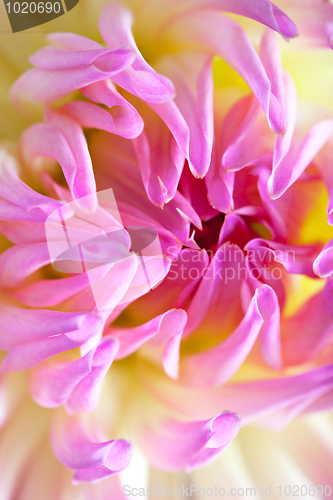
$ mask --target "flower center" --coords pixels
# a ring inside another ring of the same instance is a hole
[[[202,223],[202,231],[195,229],[195,235],[194,239],[201,249],[211,250],[214,254],[216,252],[220,231],[222,226],[225,219],[225,214],[221,213],[214,218],[209,220]]]

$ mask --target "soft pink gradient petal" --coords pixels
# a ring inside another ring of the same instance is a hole
[[[285,117],[283,105],[273,93],[271,83],[259,56],[254,49],[244,30],[234,21],[223,14],[201,10],[186,13],[186,17],[181,16],[172,23],[172,35],[180,42],[192,42],[196,47],[205,48],[219,55],[239,73],[248,84],[256,97],[268,119],[269,125],[273,132],[279,134],[285,134]]]
[[[78,123],[68,117],[58,115],[56,118],[54,113],[54,117],[53,124],[34,124],[21,135],[20,146],[24,159],[28,163],[34,163],[41,157],[46,157],[54,159],[60,163],[69,186],[75,200],[77,200],[78,206],[82,203],[80,199],[92,194],[96,192],[96,187],[89,153],[83,133]],[[82,208],[83,210],[92,211],[96,206],[97,200],[92,196],[84,199]],[[89,205],[85,206],[84,201]]]
[[[97,50],[80,51],[66,50],[67,49],[52,46],[48,46],[41,49],[30,57],[30,61],[32,65],[39,69],[48,70],[57,70],[82,67],[91,65],[92,63],[101,69],[101,65],[100,60],[104,61],[108,59],[110,65],[115,63],[115,55],[114,51],[105,49],[102,47]],[[119,56],[128,55],[128,51],[119,52],[119,50],[117,54]]]
[[[96,316],[88,313],[70,313],[48,310],[34,310],[24,309],[16,306],[2,305],[0,313],[3,324],[1,331],[1,348],[7,350],[21,343],[36,339],[63,334],[78,329],[84,331],[89,325],[92,329],[99,321]]]
[[[196,212],[199,216],[202,221],[208,220],[219,214],[218,211],[213,208],[209,203],[207,193],[206,180],[197,179],[191,174],[189,169],[185,167],[182,173],[182,176],[180,180],[179,189],[183,194],[189,201]]]
[[[76,472],[73,478],[74,485],[82,481],[87,482],[95,482],[119,472],[127,467],[131,459],[132,453],[132,446],[129,441],[121,440],[117,440],[102,442],[97,442],[93,440],[78,418],[71,417],[63,417],[57,419],[54,423],[51,433],[52,448],[57,458],[68,467]]]
[[[271,198],[275,199],[281,197],[285,192],[301,175],[320,150],[328,141],[332,135],[333,131],[333,120],[329,119],[315,124],[309,131],[304,138],[298,150],[296,155],[291,152],[285,156],[273,172],[268,182],[268,190]]]
[[[248,2],[247,0],[240,0],[236,2],[232,0],[191,0],[187,3],[192,7],[202,7],[230,12],[247,17],[265,25],[284,36],[286,38],[292,38],[298,36],[298,29],[292,19],[276,5],[268,0],[256,0],[252,2]]]
[[[18,165],[14,158],[8,154],[5,150],[1,150],[0,155],[0,196],[8,202],[1,201],[2,214],[7,215],[3,220],[13,220],[14,217],[18,217],[15,220],[45,221],[48,215],[63,205],[63,203],[47,197],[33,190],[18,177]],[[72,211],[64,209],[64,218],[68,217]]]
[[[228,172],[223,168],[221,158],[216,144],[219,138],[215,138],[215,142],[212,153],[211,164],[209,169],[205,178],[205,182],[207,189],[207,195],[209,202],[213,208],[227,214],[231,212],[234,208],[233,192],[234,188],[235,176],[234,172]]]
[[[230,111],[227,116],[224,123],[224,131],[227,127],[231,127],[237,131],[232,141],[228,146],[222,157],[222,164],[225,170],[235,172],[247,166],[251,166],[256,164],[270,152],[271,140],[268,133],[267,124],[261,119],[259,103],[252,98],[249,106],[249,98],[245,97],[242,101],[238,101]],[[240,112],[240,108],[243,103],[244,109]],[[239,118],[243,118],[240,124]],[[244,117],[240,116],[243,111]]]
[[[57,143],[51,148],[48,145],[45,152],[47,156],[48,148],[51,149],[51,156],[58,160],[62,167],[69,187],[73,195],[74,199],[78,199],[77,203],[83,210],[92,211],[96,210],[97,206],[97,198],[95,197],[96,187],[92,164],[86,139],[80,126],[75,121],[61,113],[55,112],[46,108],[45,115],[45,119],[46,123],[51,125],[60,131],[67,142],[76,162],[76,168],[60,161],[55,154],[54,147],[61,147],[62,144],[57,145]]]
[[[132,224],[133,216],[138,220],[142,220],[143,224],[152,227],[158,227],[167,229],[171,239],[177,238],[185,244],[189,238],[189,230],[191,222],[199,228],[201,224],[200,219],[186,198],[178,191],[175,196],[162,210],[151,203],[148,198],[145,191],[136,157],[131,144],[123,139],[105,133],[98,136],[92,143],[90,149],[93,161],[96,166],[96,175],[97,185],[111,185],[117,200],[122,200],[119,204],[122,215],[123,222],[125,226]],[[106,165],[113,164],[114,168],[110,170]],[[128,222],[126,213],[130,216]],[[170,240],[169,246],[173,245]]]
[[[216,319],[221,313],[221,307],[225,314],[225,320],[229,315],[233,316],[239,306],[240,288],[244,276],[238,272],[239,265],[243,262],[243,252],[235,245],[224,244],[218,249],[205,273],[203,278],[187,310],[188,316],[188,320],[185,332],[186,336],[190,334],[204,321],[205,317]]]
[[[254,259],[256,253],[258,253],[259,260],[264,260],[264,255],[270,253],[272,250],[271,259],[275,262],[280,262],[290,274],[302,274],[314,278],[313,265],[314,260],[317,256],[320,250],[320,245],[296,246],[288,245],[272,241],[267,241],[259,238],[255,238],[248,242],[245,249],[251,252]]]
[[[51,307],[62,302],[77,293],[90,286],[90,281],[86,273],[59,280],[41,280],[21,287],[18,291],[12,292],[12,295],[25,305],[32,307]],[[101,272],[102,277],[105,272]]]
[[[313,266],[314,273],[318,276],[322,278],[327,278],[333,274],[333,239],[329,243],[328,242],[314,261]]]
[[[134,138],[140,135],[143,129],[143,121],[137,112],[133,107],[116,105],[118,107],[115,116],[108,112],[102,108],[91,103],[79,101],[75,101],[67,104],[62,109],[66,114],[80,123],[83,127],[99,129],[130,139]]]
[[[264,418],[267,426],[272,418],[272,428],[276,427],[276,420],[274,416],[277,412],[294,412],[294,417],[306,411],[307,406],[313,405],[315,401],[322,399],[322,409],[329,409],[333,406],[330,397],[324,398],[324,395],[332,393],[333,385],[333,365],[329,364],[297,375],[287,376],[263,380],[231,383],[219,388],[194,388],[176,383],[170,380],[163,379],[155,372],[154,378],[141,372],[142,380],[146,388],[167,405],[171,406],[181,412],[189,418],[203,419],[223,406],[232,407],[240,416],[244,426]]]
[[[296,123],[297,111],[297,97],[295,85],[291,76],[284,70],[283,77],[285,96],[285,104],[287,123],[287,128],[286,132],[283,137],[278,135],[275,140],[274,152],[273,157],[273,172],[274,172],[288,152],[291,146]]]
[[[147,428],[142,431],[141,439],[143,448],[153,466],[171,472],[176,472],[184,469],[188,473],[198,468],[209,464],[215,460],[232,441],[237,434],[240,428],[240,418],[234,413],[226,411],[207,421],[187,422],[179,422],[173,421],[160,424],[159,429],[151,429]]]
[[[179,365],[179,348],[182,335],[186,322],[187,316],[185,311],[173,309],[138,327],[122,329],[118,328],[110,328],[106,333],[119,340],[119,349],[115,359],[122,359],[130,355],[143,345],[142,353],[154,362],[161,363],[167,375],[173,378],[177,378]]]
[[[204,177],[208,170],[210,163],[213,140],[213,97],[212,58],[205,53],[189,52],[178,53],[177,58],[165,57],[159,63],[159,68],[172,79],[176,87],[177,94],[175,98],[175,102],[183,116],[189,128],[190,133],[189,150],[188,160],[190,168],[194,176],[200,178]]]
[[[293,2],[289,2],[288,0],[279,0],[279,5],[288,12],[297,25],[301,37],[306,42],[307,46],[323,48],[333,48],[333,8],[330,1],[307,0],[305,3],[303,0],[293,0]]]
[[[118,349],[118,342],[114,339],[103,338],[94,352],[92,362],[91,371],[74,389],[69,399],[65,405],[66,409],[69,414],[82,411],[90,412],[95,409],[98,403],[102,382],[114,359]]]
[[[130,67],[113,78],[113,81],[128,91],[146,101],[154,103],[159,103],[168,101],[174,97],[174,87],[171,81],[164,76],[157,73],[144,59],[138,49],[131,31],[132,19],[131,13],[120,4],[115,2],[106,4],[100,16],[99,27],[103,38],[106,44],[113,49],[118,49],[120,44],[129,48],[135,52],[136,58]]]
[[[32,101],[43,103],[47,103],[64,97],[74,91],[101,80],[112,77],[117,73],[120,72],[131,64],[135,56],[132,50],[120,49],[119,50],[111,51],[96,61],[89,65],[74,68],[58,69],[30,69],[18,78],[12,87],[10,92],[10,96],[13,103],[18,109],[27,102]]]
[[[284,320],[282,324],[282,343],[284,364],[288,366],[301,364],[316,358],[324,349],[324,348],[332,343],[333,319],[333,314],[331,306],[333,295],[333,283],[332,279],[328,279],[323,290],[314,296],[293,316]]]
[[[58,354],[81,346],[93,337],[101,332],[102,327],[99,321],[96,327],[90,326],[83,330],[76,330],[67,334],[57,335],[22,343],[14,347],[7,352],[2,364],[2,371],[9,372],[27,370],[52,357]]]
[[[155,113],[151,112],[144,115],[145,123],[145,127],[144,131],[140,136],[133,140],[133,145],[141,171],[142,179],[150,201],[161,208],[173,198],[174,198],[185,161],[185,157],[172,134],[165,124],[158,117]]]
[[[39,242],[37,243],[19,244],[9,248],[0,255],[0,283],[5,287],[14,287],[21,283],[26,278],[35,271],[43,267],[51,262],[47,244],[46,242]]]
[[[106,333],[119,341],[119,349],[117,353],[116,359],[122,359],[128,356],[134,352],[146,342],[159,334],[160,340],[164,341],[166,336],[167,336],[184,327],[186,320],[186,314],[184,311],[175,309],[167,312],[142,325],[131,328],[119,328],[111,327]]]
[[[118,348],[118,344],[116,340],[112,339],[103,339],[96,348],[90,351],[83,357],[75,361],[56,364],[44,364],[34,370],[30,382],[30,390],[35,401],[42,406],[50,408],[54,408],[65,404],[67,412],[72,413],[78,411],[90,411],[94,409],[98,401],[99,389],[100,384],[111,365]]]
[[[274,365],[281,366],[279,338],[279,306],[274,292],[269,286],[265,285],[257,290],[242,321],[235,331],[225,340],[216,346],[206,351],[183,358],[181,365],[181,381],[193,386],[206,387],[220,386],[233,376],[243,363],[250,352],[264,323],[266,322],[266,328],[262,333],[264,340],[264,354]]]

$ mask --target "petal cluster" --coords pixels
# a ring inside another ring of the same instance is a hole
[[[4,145],[0,153],[0,230],[9,245],[0,255],[0,349],[5,351],[0,369],[6,381],[12,372],[27,371],[28,391],[36,404],[51,410],[50,441],[55,457],[73,473],[73,483],[96,483],[105,478],[119,496],[119,484],[109,478],[129,467],[134,448],[139,448],[153,467],[170,472],[190,472],[212,463],[230,445],[243,425],[258,424],[278,431],[303,414],[332,409],[333,375],[333,250],[333,177],[331,171],[333,116],[314,107],[309,113],[297,93],[293,77],[284,69],[279,37],[288,40],[298,36],[298,19],[301,37],[331,46],[331,5],[322,6],[311,20],[315,0],[307,2],[305,22],[298,0],[291,2],[296,24],[271,1],[190,0],[186,2],[162,1],[155,23],[153,2],[133,2],[133,11],[117,1],[106,3],[100,15],[99,27],[103,45],[78,34],[57,32],[48,36],[48,44],[29,58],[33,68],[20,76],[11,89],[11,99],[20,113],[37,104],[43,109],[43,121],[31,124],[20,137],[17,152]],[[243,83],[232,88],[215,84],[221,63],[227,77]],[[252,22],[259,28],[260,41],[257,47],[243,25]]]

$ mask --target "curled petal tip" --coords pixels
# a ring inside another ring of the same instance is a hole
[[[299,35],[299,31],[295,23],[279,8],[276,5],[272,4],[273,12],[278,28],[281,35],[288,39],[297,37]]]

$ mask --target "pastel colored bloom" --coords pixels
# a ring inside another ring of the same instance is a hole
[[[174,488],[189,484],[210,488],[215,483],[243,498],[242,488],[272,488],[272,498],[281,498],[278,488],[289,484],[330,486],[332,452],[333,350],[333,249],[333,177],[331,173],[333,101],[325,87],[332,57],[333,5],[316,0],[284,2],[216,0],[159,0],[104,3],[99,18],[100,38],[60,31],[49,34],[46,45],[29,57],[32,68],[22,73],[10,89],[11,104],[28,124],[16,142],[3,141],[0,156],[0,230],[3,236],[0,270],[1,423],[0,454],[3,459],[0,484],[1,499],[122,498],[126,484],[137,490],[164,484]],[[303,81],[317,59],[322,91]],[[313,498],[332,495],[316,489]]]

